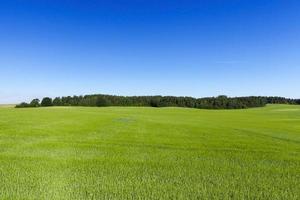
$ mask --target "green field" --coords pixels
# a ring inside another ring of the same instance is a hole
[[[62,107],[17,109],[6,107],[0,108],[0,199],[273,199],[300,199],[300,106],[276,105],[268,105],[267,107],[241,110],[204,110],[177,108],[152,108],[118,107],[93,108],[83,107]]]

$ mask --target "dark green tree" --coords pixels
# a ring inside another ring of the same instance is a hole
[[[30,107],[39,107],[40,105],[40,100],[38,99],[33,99],[30,104]]]
[[[62,106],[62,102],[60,97],[56,97],[53,101],[53,106]]]
[[[108,102],[105,97],[101,96],[99,96],[96,101],[96,106],[101,107],[108,106]]]
[[[23,102],[21,103],[17,105],[16,104],[16,108],[25,108],[30,107],[30,104],[26,103],[27,102]]]
[[[45,107],[52,106],[53,106],[52,99],[48,97],[47,97],[43,98],[43,99],[41,103],[41,106]]]

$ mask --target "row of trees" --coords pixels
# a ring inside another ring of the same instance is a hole
[[[269,103],[274,104],[300,104],[300,100],[283,98],[281,97],[257,97],[253,96],[247,97],[235,97],[231,98],[223,95],[216,97],[199,98],[185,97],[163,96],[126,96],[104,95],[100,94],[98,95],[94,95],[58,97],[52,99],[48,97],[43,98],[41,102],[37,99],[33,99],[30,103],[22,103],[16,106],[18,108],[30,107],[34,107],[59,106],[92,106],[96,107],[111,106],[133,106],[168,107],[182,107],[212,109],[238,109],[245,108],[262,107]]]
[[[48,97],[46,97],[41,101],[41,103],[39,99],[33,99],[29,104],[25,102],[23,102],[20,104],[16,105],[16,108],[20,108],[33,107],[41,107],[54,106],[52,99]]]

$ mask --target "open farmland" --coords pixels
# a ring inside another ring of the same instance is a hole
[[[81,107],[61,107],[17,109],[6,107],[0,107],[0,199],[166,199],[300,199],[300,106],[284,105],[268,105],[267,107],[241,110],[207,110],[176,108],[110,107],[99,108]]]

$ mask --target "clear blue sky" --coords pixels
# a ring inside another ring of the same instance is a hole
[[[89,94],[98,93],[125,95],[172,95],[202,97],[224,94],[231,96],[272,95],[300,98],[300,0],[200,0],[196,1],[182,0],[117,0],[104,1],[48,0],[0,0],[0,103],[12,103],[29,100],[34,97]]]

